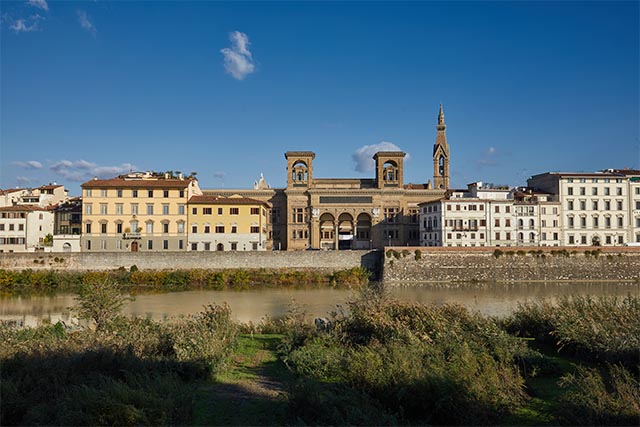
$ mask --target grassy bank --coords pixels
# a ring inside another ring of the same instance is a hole
[[[59,324],[19,330],[0,327],[0,369],[2,393],[0,425],[504,425],[637,425],[640,415],[640,385],[638,381],[638,338],[640,297],[583,299],[571,297],[556,304],[524,305],[509,318],[499,320],[475,314],[457,305],[438,306],[403,303],[389,299],[378,289],[367,289],[348,305],[348,314],[336,312],[317,328],[298,306],[286,318],[247,325],[234,324],[227,306],[208,306],[203,312],[168,323],[119,317],[116,312],[127,300],[109,279],[83,285],[76,310],[80,317],[93,320],[93,327],[70,332]]]
[[[0,270],[0,292],[10,293],[31,292],[42,293],[60,291],[77,293],[83,284],[107,280],[117,281],[125,291],[132,293],[148,291],[175,291],[193,289],[207,289],[220,290],[235,289],[239,290],[257,287],[320,287],[327,286],[345,288],[360,288],[368,283],[370,272],[360,267],[328,273],[311,270],[267,269],[244,269],[212,270],[200,269],[167,271],[149,270],[138,270],[135,266],[128,270],[121,268],[116,270],[83,272],[50,270],[46,271],[28,269],[20,271]]]

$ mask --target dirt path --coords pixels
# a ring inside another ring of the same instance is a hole
[[[239,338],[238,348],[233,358],[231,369],[224,375],[217,378],[218,382],[204,387],[198,394],[194,421],[196,425],[283,425],[287,423],[288,415],[288,403],[287,384],[290,374],[278,359],[276,353],[276,347],[281,337],[274,335],[244,335]]]

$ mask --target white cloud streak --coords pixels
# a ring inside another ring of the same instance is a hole
[[[117,166],[101,166],[95,163],[84,160],[78,160],[74,161],[66,160],[61,160],[50,166],[50,170],[57,175],[63,178],[71,181],[80,182],[89,180],[95,176],[104,179],[111,178],[121,174],[128,173],[132,170],[138,169],[134,165],[127,163]]]
[[[39,162],[34,160],[30,160],[30,161],[21,162],[23,161],[17,161],[13,162],[13,164],[25,169],[41,169],[43,165]]]
[[[485,166],[487,167],[499,165],[497,159],[498,154],[495,147],[491,146],[487,148],[487,149],[477,161],[476,159],[476,164],[481,167]]]
[[[373,159],[374,154],[381,151],[402,151],[398,146],[390,142],[382,141],[377,144],[368,145],[358,148],[352,156],[352,158],[355,163],[355,170],[358,172],[369,172],[375,170],[375,162]],[[408,154],[404,159],[408,160],[409,156]]]
[[[49,7],[47,1],[45,0],[28,0],[27,3],[32,6],[41,9],[45,11],[49,11]]]
[[[38,31],[41,29],[39,24],[44,18],[37,14],[31,16],[28,18],[22,18],[14,20],[8,19],[12,23],[8,27],[16,33]]]
[[[77,12],[79,22],[82,28],[86,30],[95,36],[97,32],[97,30],[90,18],[86,12],[87,11],[79,10]]]
[[[231,48],[225,48],[220,51],[224,57],[224,68],[232,77],[238,80],[242,80],[248,75],[255,71],[255,66],[252,55],[249,49],[250,42],[248,36],[244,33],[237,31],[235,31],[230,34]]]

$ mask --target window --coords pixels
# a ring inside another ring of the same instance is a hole
[[[571,195],[575,194],[573,192],[573,187],[568,187],[568,193],[566,194]]]
[[[215,229],[215,233],[225,233],[225,229],[224,225],[216,225]]]
[[[571,201],[566,202],[568,203],[567,205],[567,209],[569,210],[573,210],[574,206],[573,201],[569,200]]]
[[[100,207],[101,215],[107,215],[107,204],[100,204]]]
[[[184,242],[183,240],[179,240],[178,242],[179,246],[178,244],[180,250],[182,250],[184,247]]]
[[[580,195],[584,195],[586,194],[586,190],[585,187],[580,187],[579,189],[579,193]]]
[[[292,222],[297,223],[303,223],[304,221],[304,208],[293,208],[292,217]]]
[[[578,203],[580,203],[580,210],[586,210],[586,202],[583,200],[582,200]]]
[[[90,234],[91,234],[92,230],[91,232],[91,223],[87,223],[85,226],[85,233]]]
[[[92,197],[92,189],[86,189],[85,192],[86,197]]]
[[[168,250],[169,246],[169,241],[167,240],[163,240],[163,248],[164,250]]]
[[[205,242],[204,245],[204,250],[206,251],[210,251],[211,246],[210,242]]]
[[[500,219],[495,219],[495,226],[498,227],[500,226]]]
[[[18,226],[18,230],[20,231],[24,231],[24,224],[19,224]],[[40,231],[42,231],[42,226],[40,226]]]
[[[147,244],[147,248],[148,250],[152,250],[153,248],[153,242],[152,240],[148,240]]]
[[[207,207],[203,208],[203,214],[206,215],[212,215],[212,208],[205,208]]]
[[[500,240],[500,232],[496,232],[495,235],[495,240]]]
[[[192,213],[193,215],[197,215],[197,208],[195,207],[192,208]]]
[[[568,217],[568,226],[569,228],[573,228],[574,226],[574,217]]]
[[[148,190],[148,196],[149,198],[153,198],[153,194],[154,194],[153,190]]]
[[[182,198],[184,197],[184,190],[179,190],[179,197]]]
[[[198,228],[196,224],[193,224],[192,227],[192,233],[197,233]]]
[[[617,208],[617,210],[622,210],[623,208],[623,203],[622,201],[618,201],[616,202]]]
[[[169,215],[169,206],[168,204],[164,204],[163,203],[162,208],[163,215]]]
[[[611,236],[606,236],[605,239],[605,243],[607,244],[611,244]]]
[[[592,203],[592,209],[597,211],[599,207],[599,205],[598,200],[593,200]]]
[[[120,223],[116,223],[116,233],[122,233],[123,231],[123,227],[122,223],[118,222]]]
[[[251,208],[250,212],[252,216],[253,215],[259,215],[259,208]]]
[[[218,215],[222,215],[223,213],[223,208],[218,208]]]
[[[118,198],[122,198],[123,196],[123,190],[121,189],[116,189],[116,195]]]
[[[592,190],[592,195],[598,195],[598,189],[597,187],[593,187]]]
[[[153,232],[153,222],[147,222],[146,225],[146,231],[148,234],[152,234]]]
[[[184,222],[181,221],[177,223],[178,234],[179,233],[184,233]]]
[[[256,242],[252,242],[252,250],[258,250],[258,243]]]
[[[510,206],[506,206],[505,208],[505,212],[508,213],[510,213]]]
[[[581,244],[585,244],[586,246],[587,242],[587,236],[585,235],[581,235]]]
[[[510,219],[508,218],[506,219],[505,220],[505,225],[506,227],[510,227],[511,226],[510,223]]]
[[[164,198],[168,198],[169,196],[169,190],[163,190],[163,196]]]
[[[101,189],[101,197],[105,198],[106,196],[107,198],[107,189]]]
[[[582,228],[586,228],[586,217],[581,217],[580,220],[580,227]]]
[[[236,242],[232,242],[231,245],[231,249],[232,251],[236,251],[237,249],[237,244]]]
[[[569,235],[568,238],[569,244],[574,244],[575,242],[575,240],[573,235]]]
[[[116,214],[119,215],[123,215],[123,205],[122,203],[118,203],[117,205],[116,203]]]
[[[604,190],[604,195],[610,195],[610,189],[609,187],[605,187]]]
[[[121,240],[117,240],[116,243],[116,248],[117,250],[121,250],[122,248],[122,242]]]
[[[618,244],[622,245],[623,243],[624,245],[624,236],[620,235],[619,237],[618,235]]]
[[[138,213],[138,204],[136,203],[132,203],[131,206],[131,214],[133,215],[137,215]]]
[[[184,215],[185,213],[185,205],[181,205],[183,204],[179,205],[178,206],[178,214],[180,215]]]
[[[162,224],[162,228],[164,234],[169,233],[169,223],[166,223],[166,222]]]
[[[205,234],[209,234],[210,232],[210,226],[209,224],[205,224],[204,228],[204,232]]]
[[[593,228],[598,228],[599,226],[599,219],[596,215],[596,217],[593,217],[592,221],[593,225]]]
[[[239,215],[239,208],[235,207],[231,207],[233,208],[230,208],[230,215]]]
[[[193,251],[197,251],[197,243],[192,243],[191,246],[191,250]]]
[[[102,234],[106,234],[107,232],[107,224],[105,223],[101,223],[101,232]]]
[[[149,215],[153,215],[154,211],[154,205],[152,204],[147,204],[147,214]]]
[[[235,224],[231,226],[231,233],[235,233],[233,234],[237,233],[237,224],[236,226]]]
[[[389,223],[395,223],[397,219],[396,217],[399,212],[399,208],[384,208],[384,216],[385,220]],[[457,207],[459,208],[459,204]]]
[[[623,217],[617,217],[617,224],[618,228],[622,228],[623,226]]]
[[[91,215],[92,213],[92,204],[85,204],[85,214],[87,215]]]
[[[604,206],[604,210],[610,210],[610,201],[606,200],[605,199]]]
[[[250,229],[250,233],[259,233],[259,227],[257,226],[251,226]]]
[[[611,228],[611,218],[607,216],[606,218],[605,216],[605,227],[607,228]]]
[[[133,189],[132,192],[132,196],[133,198],[137,198],[138,196],[138,191],[137,189]]]
[[[621,196],[622,194],[622,189],[621,187],[617,187],[616,190],[616,195]]]
[[[86,242],[86,248],[87,250],[91,250],[91,242],[92,241],[88,240]]]
[[[448,204],[447,207],[447,211],[451,211],[451,205]]]

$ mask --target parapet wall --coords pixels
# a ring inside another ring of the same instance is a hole
[[[281,251],[263,252],[139,252],[135,253],[125,252],[88,253],[0,253],[0,269],[11,270],[31,269],[36,270],[46,269],[55,270],[74,270],[79,271],[116,269],[122,267],[129,269],[134,265],[139,269],[150,270],[209,269],[213,270],[232,269],[312,269],[329,272],[363,266],[373,271],[379,269],[380,252],[376,251],[308,251],[291,252]]]
[[[383,281],[390,284],[397,283],[450,282],[524,282],[547,281],[635,281],[640,280],[640,248],[631,247],[609,248],[542,248],[538,247],[524,248],[489,248],[443,248],[421,247],[400,247],[396,248],[386,248],[383,265]],[[416,256],[416,249],[421,252]]]

